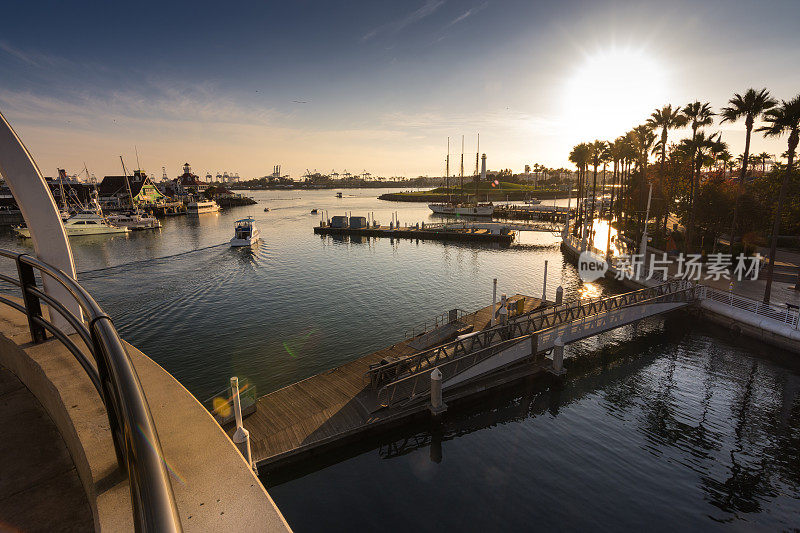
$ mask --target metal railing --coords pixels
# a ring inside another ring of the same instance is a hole
[[[488,348],[497,343],[526,335],[547,328],[623,307],[649,302],[654,298],[676,293],[681,293],[694,287],[690,282],[683,280],[674,280],[667,283],[641,289],[618,295],[573,301],[557,306],[536,310],[511,318],[507,324],[487,328],[480,331],[462,336],[455,340],[372,368],[366,372],[370,384],[375,389],[391,382],[422,371],[430,369],[448,360]]]
[[[404,339],[410,339],[444,325],[458,320],[469,313],[462,309],[457,308],[452,310],[444,312],[436,316],[431,320],[427,320],[405,330],[404,335]],[[450,315],[454,312],[455,318]]]
[[[708,286],[701,285],[700,288],[702,296],[700,297],[716,301],[728,306],[762,317],[783,323],[795,329],[798,329],[798,314],[800,311],[796,308],[785,307],[783,308],[745,297],[737,295],[730,291],[719,290]]]
[[[223,426],[235,420],[235,408],[234,393],[229,385],[209,397],[201,403],[206,407],[220,426]],[[248,378],[242,378],[238,380],[238,389],[240,396],[240,403],[243,416],[255,412],[257,396],[255,385],[251,384]]]
[[[153,418],[138,375],[110,318],[76,280],[59,269],[26,254],[0,249],[0,257],[15,260],[19,279],[0,273],[0,279],[21,289],[24,306],[10,298],[0,295],[0,301],[26,315],[33,344],[45,341],[48,333],[62,343],[73,355],[87,374],[103,402],[107,412],[118,464],[129,480],[134,522],[137,531],[182,531],[173,492]],[[73,314],[64,303],[47,294],[37,286],[36,271],[66,289],[82,311],[79,315]],[[78,338],[53,324],[53,312],[60,314],[73,329]],[[42,301],[49,307],[50,321],[42,315]]]

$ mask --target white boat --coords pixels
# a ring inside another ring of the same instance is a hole
[[[438,214],[453,215],[486,216],[492,216],[494,211],[494,207],[491,203],[487,204],[470,204],[432,203],[427,205],[433,212]]]
[[[191,202],[187,204],[187,212],[190,214],[195,214],[215,212],[219,211],[220,208],[216,202],[212,200],[205,201],[197,201]]]
[[[97,212],[92,210],[85,210],[74,215],[67,219],[63,224],[66,234],[71,237],[76,236],[106,234],[120,234],[127,233],[131,230],[125,227],[120,227],[109,223],[107,219]],[[26,238],[30,238],[30,230],[26,227],[15,227],[14,230],[20,236]]]
[[[527,200],[526,199],[525,204],[530,205],[534,205],[541,204],[541,200],[540,200],[537,198],[531,198]]]
[[[161,223],[154,217],[146,216],[136,212],[130,212],[123,214],[110,215],[106,218],[109,222],[117,226],[124,227],[134,230],[155,229],[161,227]]]
[[[253,217],[248,217],[248,218],[237,220],[234,226],[234,236],[230,241],[230,247],[238,247],[251,246],[259,241],[260,237],[260,232],[255,224],[255,221]]]

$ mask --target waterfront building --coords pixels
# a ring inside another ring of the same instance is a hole
[[[100,201],[107,205],[122,206],[131,204],[130,198],[132,194],[134,204],[155,204],[164,202],[167,198],[145,172],[136,169],[126,184],[126,176],[105,176],[99,186]]]

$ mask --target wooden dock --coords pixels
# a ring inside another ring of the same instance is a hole
[[[374,226],[362,228],[356,228],[346,227],[340,228],[327,226],[314,226],[314,234],[341,236],[398,238],[422,240],[437,240],[471,242],[494,243],[509,245],[514,241],[514,232],[495,233],[487,229],[444,229],[423,227],[419,228],[415,226],[395,228],[391,228],[387,226]]]
[[[373,364],[413,354],[419,351],[409,345],[419,344],[419,336],[398,343],[261,397],[257,400],[255,413],[244,418],[244,426],[250,433],[253,460],[260,467],[275,467],[311,454],[380,432],[418,416],[428,416],[427,403],[421,402],[406,406],[389,408],[378,405],[377,393],[364,376]],[[451,392],[445,391],[445,401],[451,401],[521,377],[545,370],[547,365],[543,362],[519,369],[497,373],[479,383]],[[463,316],[458,321],[476,331],[488,327],[491,316],[491,305]],[[517,295],[525,298],[523,312],[528,312],[543,306],[542,299]],[[228,434],[232,435],[236,427],[226,427]]]

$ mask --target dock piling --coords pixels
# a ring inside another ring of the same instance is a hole
[[[500,317],[500,324],[505,326],[508,322],[508,315],[507,298],[507,294],[503,293],[500,300],[500,308],[498,312]]]
[[[234,443],[248,464],[253,468],[249,432],[243,426],[239,389],[238,382],[238,377],[231,377],[231,389],[234,405],[234,412],[237,428],[232,438]]]
[[[495,318],[496,312],[496,307],[497,285],[497,278],[493,278],[493,289],[492,304],[491,325],[494,326],[496,322]]]
[[[442,399],[442,374],[438,368],[435,368],[431,373],[430,377],[431,381],[431,402],[429,408],[431,413],[435,416],[439,415],[447,410],[447,408]]]
[[[564,343],[562,337],[559,337],[555,340],[552,355],[553,360],[552,369],[552,373],[557,376],[560,376],[566,373],[565,368],[564,370],[563,365]]]
[[[546,301],[547,278],[548,263],[547,259],[546,261],[545,259],[544,266],[543,286],[542,301]]]
[[[557,306],[562,304],[563,300],[563,288],[562,286],[558,286],[556,290],[556,294],[555,305]]]

